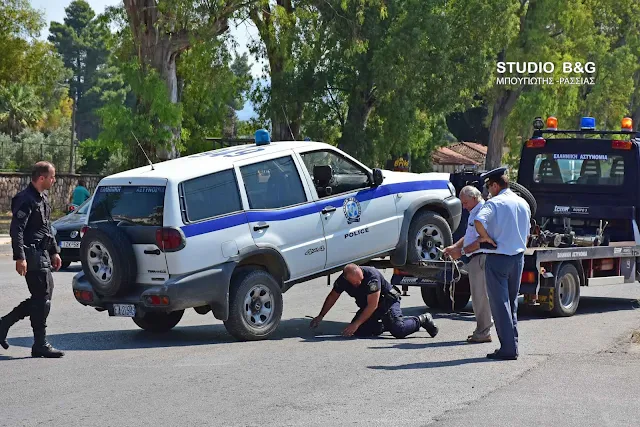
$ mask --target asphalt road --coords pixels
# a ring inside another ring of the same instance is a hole
[[[68,271],[54,273],[56,285],[48,332],[52,344],[68,353],[62,360],[30,359],[32,337],[28,319],[19,323],[9,333],[10,350],[0,349],[0,426],[62,425],[69,426],[106,425],[112,426],[209,425],[232,426],[323,426],[327,425],[400,426],[558,425],[567,426],[637,425],[640,408],[637,390],[640,382],[640,346],[628,343],[632,331],[640,327],[640,284],[584,289],[578,314],[570,318],[555,319],[529,313],[520,313],[521,357],[516,361],[489,361],[484,356],[496,348],[497,336],[493,343],[469,345],[463,342],[474,326],[473,312],[452,314],[434,313],[441,334],[431,339],[425,330],[399,341],[387,334],[375,339],[340,338],[340,332],[355,313],[355,305],[346,296],[340,299],[316,332],[309,330],[306,315],[317,315],[328,289],[324,279],[297,285],[285,294],[284,317],[274,340],[244,343],[235,342],[211,313],[203,316],[189,310],[175,329],[162,337],[139,330],[129,318],[114,318],[78,304],[71,293],[71,278],[80,266],[74,263]],[[10,256],[0,256],[0,312],[2,316],[28,295],[25,282],[15,272]],[[410,296],[402,299],[406,314],[419,314],[425,310],[417,288],[410,288]]]

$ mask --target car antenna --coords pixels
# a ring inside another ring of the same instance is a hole
[[[289,131],[292,137],[292,140],[295,141],[295,137],[294,136],[291,128],[290,125],[286,112],[283,105],[281,105],[281,107],[283,111],[285,119],[286,120]]]
[[[139,141],[133,132],[132,130],[131,132],[132,134],[136,140],[138,145],[148,161],[151,167],[151,170],[154,170],[154,168],[153,164],[148,156],[141,145]]]

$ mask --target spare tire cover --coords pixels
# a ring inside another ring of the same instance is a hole
[[[80,253],[83,271],[96,293],[103,296],[112,296],[121,295],[127,291],[135,282],[137,274],[137,263],[132,244],[126,233],[114,224],[106,223],[93,226],[87,230],[81,241]]]

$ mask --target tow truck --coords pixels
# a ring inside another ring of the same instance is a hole
[[[524,304],[557,316],[572,316],[578,308],[581,287],[633,283],[638,277],[640,250],[640,234],[638,224],[640,217],[640,132],[634,132],[631,118],[623,117],[620,130],[597,130],[594,117],[581,117],[579,129],[561,130],[556,117],[550,116],[544,123],[541,117],[535,117],[532,136],[523,144],[516,183],[511,183],[511,188],[528,202],[532,211],[531,227],[526,250],[520,290]],[[393,268],[392,285],[420,287],[423,300],[428,307],[454,312],[467,306],[470,298],[468,274],[463,263],[442,257],[415,265],[396,266],[385,264]],[[480,176],[483,171],[462,170],[452,174],[450,179],[458,194],[464,185],[473,185],[486,195]],[[465,211],[461,222],[453,237],[454,242],[464,235],[468,215]],[[386,267],[383,260],[376,266]]]

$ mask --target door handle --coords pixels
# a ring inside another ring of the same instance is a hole
[[[154,249],[156,250],[144,250],[144,252],[145,254],[160,255],[161,253],[162,252],[158,249]]]
[[[258,231],[269,228],[269,225],[265,223],[259,223],[253,227],[254,231]]]
[[[324,208],[323,208],[321,212],[324,214],[327,214],[336,211],[336,208],[332,206],[328,206]]]

